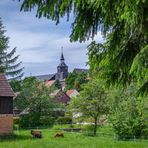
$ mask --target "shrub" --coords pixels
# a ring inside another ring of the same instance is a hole
[[[72,118],[68,117],[60,117],[57,119],[57,123],[62,124],[71,124],[72,122]]]
[[[45,117],[41,117],[40,122],[41,125],[44,126],[52,126],[55,122],[55,118],[53,117],[49,117],[43,116]]]
[[[113,121],[113,126],[114,130],[117,135],[118,139],[123,139],[123,140],[135,138],[139,138],[148,136],[147,133],[148,133],[148,129],[146,129],[146,123],[145,125],[144,121],[141,120],[140,117],[136,116],[138,117],[136,118],[129,117],[128,114],[126,118],[125,115],[122,120],[120,116],[119,117],[115,117],[117,118]],[[146,132],[143,132],[144,131]]]
[[[29,114],[25,115],[22,115],[20,118],[20,127],[29,127]]]
[[[26,128],[27,127],[33,127],[40,126],[40,116],[39,115],[34,113],[35,114],[31,113],[30,114],[22,115],[20,118],[20,127]]]
[[[121,91],[118,91],[114,98],[115,98],[113,104],[112,109],[112,113],[110,116],[110,120],[112,123],[115,133],[117,134],[117,138],[120,139],[126,140],[134,138],[139,138],[144,137],[144,138],[148,137],[148,131],[147,114],[147,110],[148,108],[144,107],[146,106],[146,99],[144,98],[138,97],[135,95],[134,94],[134,89],[131,87],[130,87],[125,90],[120,92]]]

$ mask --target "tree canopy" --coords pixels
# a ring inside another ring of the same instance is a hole
[[[75,72],[73,72],[69,74],[66,80],[66,85],[65,90],[74,89],[78,90],[79,91],[83,90],[82,89],[82,84],[84,84],[88,82],[88,74],[83,72],[77,73]]]
[[[124,31],[127,32],[129,28],[130,30],[129,34],[135,34],[137,30],[139,32],[143,32],[143,31],[147,34],[146,29],[147,31],[147,24],[148,20],[147,19],[148,13],[147,8],[148,10],[148,4],[147,0],[130,0],[132,1],[124,0],[125,1],[108,0],[104,1],[100,0],[63,0],[59,1],[57,0],[53,1],[49,0],[23,0],[21,10],[28,11],[30,11],[36,7],[37,7],[37,11],[36,16],[40,18],[41,17],[45,17],[54,21],[58,24],[60,22],[60,18],[65,17],[63,16],[67,15],[68,20],[70,15],[73,11],[74,17],[74,21],[72,25],[73,30],[71,35],[71,39],[75,41],[79,39],[81,41],[82,41],[91,37],[94,37],[95,33],[96,35],[99,27],[100,28],[102,32],[106,34],[108,31],[113,30],[116,28],[120,29],[119,27],[127,29]]]
[[[87,83],[88,84],[83,85],[83,90],[81,91],[79,96],[75,98],[73,98],[70,104],[71,108],[73,109],[75,113],[81,113],[84,118],[92,118],[93,120],[94,126],[94,130],[93,128],[94,133],[92,134],[96,135],[97,130],[98,120],[99,119],[101,115],[103,115],[107,114],[109,110],[107,98],[107,93],[102,82],[98,81],[98,79],[94,78]]]
[[[126,0],[122,1],[112,0],[104,0],[106,1],[98,0],[63,0],[59,1],[57,0],[53,1],[49,0],[23,0],[21,10],[30,11],[37,6],[37,11],[36,16],[40,18],[45,17],[54,21],[58,24],[61,18],[67,15],[68,20],[71,13],[74,17],[74,21],[72,24],[72,32],[70,36],[71,41],[75,41],[79,40],[81,42],[94,37],[100,30],[105,37],[106,37],[106,41],[103,48],[105,53],[103,57],[101,63],[106,63],[108,70],[106,74],[107,78],[111,84],[116,84],[120,83],[124,84],[128,82],[136,80],[138,82],[139,92],[148,92],[148,60],[147,62],[148,56],[148,0]],[[92,56],[97,56],[99,50],[94,51],[91,47],[92,52]],[[95,65],[99,63],[98,61],[94,61],[97,63],[90,63]]]
[[[16,48],[13,49],[9,52],[7,51],[9,47],[8,45],[9,43],[9,38],[5,36],[6,29],[5,31],[4,27],[5,28],[2,23],[1,18],[0,19],[0,71],[1,73],[5,73],[5,74],[10,77],[8,78],[14,78],[12,79],[16,78],[17,79],[22,77],[23,75],[23,68],[20,68],[20,66],[22,62],[17,62],[17,61],[19,57],[19,55],[16,55],[15,57],[16,49]]]
[[[28,77],[21,81],[21,89],[19,94],[16,99],[15,97],[14,106],[17,108],[21,110],[29,109],[30,112],[37,112],[41,114],[45,114],[49,112],[48,111],[53,109],[53,107],[56,107],[58,103],[52,98],[48,95],[50,94],[52,90],[48,87],[45,84],[45,83],[37,81],[35,77]]]

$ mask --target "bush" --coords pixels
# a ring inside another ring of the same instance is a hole
[[[39,115],[34,113],[35,114],[32,113],[30,114],[22,115],[20,118],[20,127],[26,128],[27,127],[33,127],[40,126],[40,116]]]
[[[129,88],[126,90],[120,92],[121,91],[118,91],[119,93],[115,95],[115,99],[113,103],[112,110],[112,114],[110,115],[110,119],[112,123],[114,130],[117,135],[117,138],[120,139],[126,140],[136,138],[144,138],[148,137],[148,129],[147,116],[147,112],[146,103],[145,104],[146,99],[145,98],[141,98],[134,95],[134,91],[130,86],[130,90]]]
[[[20,118],[20,127],[29,127],[29,114],[25,115],[22,115]]]
[[[68,117],[60,117],[57,119],[57,123],[62,124],[71,124],[72,122],[72,118]]]
[[[129,119],[131,118],[127,116],[128,117],[124,117],[124,120],[121,120],[120,116],[119,118],[115,118],[117,119],[113,122],[113,127],[115,131],[115,132],[117,135],[118,139],[122,139],[125,140],[135,138],[139,138],[148,136],[147,133],[145,133],[148,132],[148,129],[147,130],[146,132],[143,132],[144,131],[146,130],[146,126],[142,120],[138,117],[136,118],[138,119],[133,118]]]
[[[39,115],[34,113],[30,113],[30,114],[23,115],[20,117],[20,121],[19,123],[20,127],[24,128],[28,128],[28,127],[30,128],[40,126],[51,126],[55,123],[55,119],[54,117],[44,116],[40,118],[40,117]]]
[[[43,116],[45,117],[41,117],[40,122],[41,125],[44,126],[52,126],[55,122],[55,118],[53,117],[49,117]]]

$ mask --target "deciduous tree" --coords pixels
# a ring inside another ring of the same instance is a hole
[[[88,74],[83,72],[78,73],[74,72],[73,72],[69,74],[67,79],[66,80],[66,88],[64,89],[68,90],[71,89],[75,89],[79,91],[83,90],[82,89],[82,85],[88,82]]]
[[[82,113],[82,116],[86,118],[87,118],[91,117],[94,121],[94,125],[93,132],[94,136],[96,135],[97,131],[98,121],[101,115],[104,115],[109,112],[108,111],[109,108],[108,107],[107,94],[104,88],[103,87],[103,83],[99,82],[98,79],[94,79],[85,84],[83,90],[81,91],[79,96],[75,98],[74,97],[71,103],[71,106],[75,113]]]

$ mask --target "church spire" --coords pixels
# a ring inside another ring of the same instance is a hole
[[[61,54],[60,63],[57,67],[57,70],[56,79],[61,80],[63,80],[68,77],[68,66],[66,65],[64,59],[65,61],[63,53],[63,47],[61,47]]]
[[[62,52],[61,53],[61,60],[60,58],[61,62],[64,61],[63,48],[62,46],[61,48]]]

